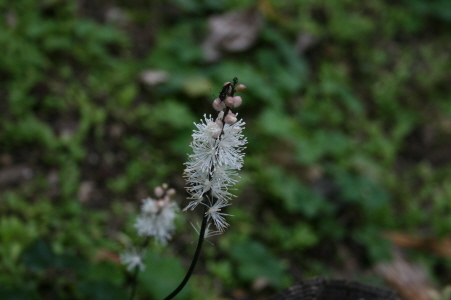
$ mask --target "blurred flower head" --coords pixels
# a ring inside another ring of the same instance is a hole
[[[156,199],[150,198],[144,199],[141,208],[141,212],[136,221],[135,227],[138,231],[138,234],[142,236],[153,236],[158,241],[163,244],[166,244],[169,239],[170,239],[175,228],[174,221],[178,207],[175,203],[171,201],[170,196],[174,195],[175,191],[172,189],[167,189],[167,186],[162,187],[157,187],[154,193],[162,198]]]

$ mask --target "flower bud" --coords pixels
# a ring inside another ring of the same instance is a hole
[[[231,84],[231,82],[226,82],[222,85],[225,86],[229,84]]]
[[[167,188],[168,190],[168,184],[167,183],[163,183],[162,186],[162,188],[166,190]]]
[[[217,119],[218,120],[222,120],[224,116],[224,111],[220,111],[222,112],[219,112]]]
[[[233,98],[234,102],[234,106],[232,107],[239,107],[242,103],[242,98],[239,96],[234,96]]]
[[[226,124],[227,124],[231,125],[236,123],[237,121],[236,115],[234,113],[230,112],[229,112],[225,118],[224,120]]]
[[[235,87],[235,91],[239,93],[246,91],[247,87],[243,84],[239,84]]]
[[[225,102],[225,106],[226,105],[229,107],[234,107],[234,98],[232,97],[227,97],[224,102]]]
[[[177,193],[176,192],[174,188],[170,188],[169,190],[168,188],[167,195],[169,196],[173,196]]]
[[[224,102],[222,101],[218,98],[217,98],[213,101],[212,105],[214,109],[218,111],[222,111],[226,107]]]
[[[159,211],[161,211],[167,204],[168,200],[166,200],[167,198],[167,196],[164,197],[160,199],[156,200],[156,206],[157,206]]]
[[[165,195],[162,199],[159,200],[160,206],[163,208],[168,205],[170,204],[170,197],[169,195]]]
[[[162,187],[161,186],[157,186],[154,190],[155,195],[157,198],[161,198],[164,194],[164,191]]]

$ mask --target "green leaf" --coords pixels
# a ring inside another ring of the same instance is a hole
[[[269,225],[271,235],[280,246],[286,251],[301,251],[314,245],[318,243],[318,238],[317,234],[309,225],[305,224],[301,224],[291,225],[285,226],[278,222],[273,221]]]
[[[26,285],[21,285],[20,287],[12,288],[7,288],[3,286],[0,283],[0,299],[5,300],[27,300],[40,299],[37,294],[34,288]]]
[[[235,262],[238,274],[241,280],[251,282],[259,278],[266,278],[274,287],[279,288],[283,285],[284,280],[286,279],[285,273],[285,266],[275,257],[271,253],[264,245],[254,241],[249,241],[247,242],[238,243],[232,246],[231,253],[231,259]]]
[[[84,265],[85,269],[83,273],[83,277],[85,280],[94,281],[92,282],[106,280],[119,286],[123,281],[123,275],[122,268],[118,267],[118,265],[110,262],[103,262],[94,264]],[[75,260],[71,261],[68,261],[70,267],[74,267],[72,263],[77,261]]]
[[[81,295],[87,299],[106,300],[121,300],[126,299],[128,295],[126,291],[113,284],[110,282],[103,280],[99,280],[97,281],[90,281],[82,282],[78,284],[78,291]]]
[[[357,228],[353,234],[353,237],[359,242],[366,246],[370,260],[371,259],[372,262],[376,262],[390,259],[391,255],[390,248],[391,250],[391,245],[390,241],[383,237],[380,228],[375,227],[371,226],[366,226],[361,228]]]
[[[316,217],[320,215],[329,215],[333,208],[333,206],[327,202],[318,194],[304,185],[301,181],[292,176],[286,174],[280,169],[274,166],[267,169],[267,172],[269,176],[268,182],[274,196],[281,200],[286,210],[293,213],[298,212],[309,218]]]
[[[183,267],[179,259],[164,256],[157,252],[152,251],[148,251],[144,261],[146,268],[139,275],[139,283],[142,288],[152,295],[153,298],[158,299],[162,299],[170,294],[180,283],[183,279],[188,269]],[[190,287],[189,282],[184,289],[177,295],[177,299],[189,299],[190,293]]]
[[[27,266],[29,270],[33,272],[37,272],[42,271],[55,266],[57,261],[56,256],[49,244],[49,243],[44,240],[40,239],[30,245],[24,252],[22,258],[22,262]]]
[[[369,212],[375,209],[383,208],[390,200],[390,196],[387,191],[375,182],[366,177],[356,175],[352,175],[341,171],[338,171],[335,175],[337,183],[340,189],[340,196],[343,201],[359,204]]]
[[[275,109],[265,109],[260,115],[258,122],[258,126],[267,134],[276,137],[281,138],[285,138],[289,140],[293,139],[295,136],[297,127],[296,123],[283,112],[279,110]]]

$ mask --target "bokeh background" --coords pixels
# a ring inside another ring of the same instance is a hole
[[[224,83],[237,76],[248,88],[238,113],[247,123],[248,149],[233,205],[228,208],[230,228],[223,236],[210,239],[214,246],[206,243],[196,272],[185,291],[176,299],[264,299],[300,280],[317,276],[354,280],[394,288],[405,300],[448,299],[430,296],[429,289],[441,293],[451,281],[451,75],[451,2],[446,0],[353,1],[205,0],[75,0],[0,0],[0,299],[126,299],[130,277],[117,258],[127,245],[142,243],[132,227],[142,199],[153,195],[154,187],[165,182],[178,191],[175,201],[183,208],[187,203],[182,174],[195,121],[212,112],[211,103]],[[174,239],[165,247],[152,243],[147,251],[145,272],[141,273],[137,299],[161,299],[180,282],[194,252],[196,235],[189,224],[200,220],[199,211],[180,214]]]

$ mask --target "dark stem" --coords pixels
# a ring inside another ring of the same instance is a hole
[[[233,84],[229,83],[228,85],[224,86],[223,90],[221,91],[220,96],[221,101],[224,101],[227,95],[224,91],[227,91],[231,86],[231,90],[230,97],[233,97],[235,92],[235,86],[236,86],[238,82],[238,78],[236,77],[234,77],[233,82]],[[225,121],[224,120],[230,110],[230,107],[226,106],[226,108],[224,112],[224,116],[222,120],[223,126],[225,125]]]
[[[201,250],[204,239],[206,229],[207,225],[207,222],[208,216],[205,215],[207,208],[205,205],[204,209],[203,218],[198,241],[196,250],[190,267],[185,277],[178,287],[169,295],[163,300],[167,300],[171,299],[177,295],[184,287],[190,278],[194,270],[200,255]]]
[[[137,286],[137,280],[138,274],[140,270],[139,266],[136,266],[134,270],[134,273],[132,279],[132,290],[130,295],[129,300],[133,300],[136,292]],[[150,236],[147,236],[141,248],[141,250],[146,248],[148,245],[150,240]]]

